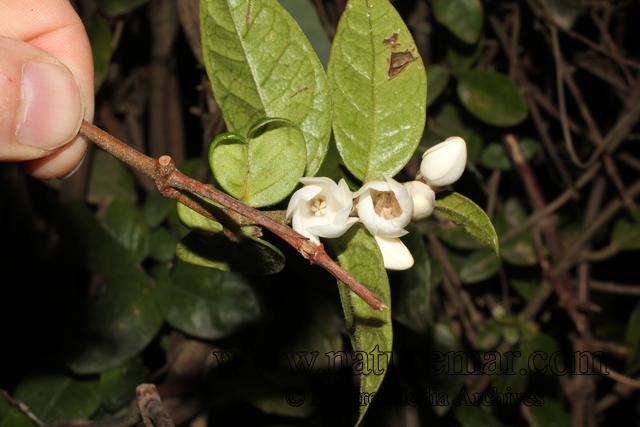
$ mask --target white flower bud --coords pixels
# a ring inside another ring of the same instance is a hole
[[[439,187],[451,184],[459,179],[466,166],[467,158],[467,149],[465,141],[459,137],[449,137],[444,141],[432,147],[424,153],[422,162],[420,168],[420,173],[430,187]]]
[[[397,271],[409,269],[413,266],[414,260],[411,253],[399,238],[386,237],[375,235],[375,239],[380,249],[383,256],[383,260],[385,269]]]
[[[413,181],[402,184],[407,188],[413,200],[414,208],[413,207],[412,221],[418,221],[427,218],[432,214],[435,206],[435,192],[427,185],[418,181]]]
[[[313,178],[298,178],[305,186],[294,193],[289,203],[287,211],[287,219],[292,218],[292,228],[312,241],[319,245],[319,237],[335,238],[340,236],[359,219],[348,217],[353,207],[352,194],[343,178],[338,185],[330,179],[325,177],[317,177]]]

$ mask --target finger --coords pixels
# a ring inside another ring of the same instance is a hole
[[[0,36],[9,37],[16,40],[0,39],[0,91],[4,96],[0,100],[0,160],[11,161],[29,160],[21,164],[26,171],[36,177],[47,179],[61,177],[74,170],[84,156],[87,143],[76,135],[83,118],[92,121],[94,108],[93,77],[93,65],[90,47],[83,24],[67,0],[26,0],[18,2],[0,2]]]

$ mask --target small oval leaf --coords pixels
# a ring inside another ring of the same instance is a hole
[[[306,165],[306,152],[304,136],[298,127],[289,120],[274,118],[261,120],[249,129],[247,140],[236,134],[224,134],[217,137],[211,145],[209,152],[209,163],[216,179],[223,189],[237,199],[253,207],[269,206],[280,202],[292,192],[298,184],[298,178],[303,175]]]
[[[472,70],[463,74],[458,83],[457,89],[458,95],[462,103],[469,112],[484,122],[497,126],[511,126],[522,122],[528,116],[528,110],[524,98],[512,80],[506,75],[486,70]]]
[[[238,241],[232,241],[222,233],[208,233],[193,229],[178,245],[176,251],[177,257],[189,263],[206,267],[210,267],[225,271],[242,272],[251,274],[268,275],[277,273],[283,269],[285,264],[285,257],[275,246],[263,240],[253,237],[240,237]]]
[[[465,197],[455,192],[446,192],[445,197],[436,199],[435,213],[448,219],[465,228],[467,232],[473,235],[482,241],[495,251],[497,257],[499,253],[499,246],[497,234],[490,220],[484,211],[472,201]]]
[[[165,319],[174,327],[188,334],[204,339],[218,339],[229,335],[248,323],[256,321],[259,317],[261,311],[257,296],[247,279],[242,275],[194,265],[178,261],[175,268],[171,274],[167,271],[155,275],[157,280],[156,299]]]
[[[426,106],[428,107],[436,101],[436,100],[445,89],[449,81],[449,72],[443,67],[434,64],[433,66],[427,67],[426,70],[428,85],[427,102]]]
[[[489,278],[498,272],[502,262],[490,248],[482,248],[472,253],[465,261],[459,272],[460,280],[464,283],[469,284],[476,283]]]
[[[427,83],[425,69],[409,31],[394,7],[386,0],[350,0],[340,20],[332,47],[327,73],[332,95],[333,125],[336,143],[347,168],[358,178],[364,181],[383,180],[382,174],[393,176],[404,167],[413,154],[423,132],[426,116]]]
[[[331,132],[331,114],[329,88],[323,67],[303,32],[287,11],[274,0],[201,0],[200,5],[200,21],[205,64],[216,99],[219,103],[229,130],[247,136],[251,125],[263,117],[282,117],[292,121],[303,131],[306,148],[306,175],[315,175],[325,156]]]
[[[484,12],[480,0],[432,0],[431,2],[436,20],[447,28],[457,37],[461,40],[469,44],[474,43],[478,38],[482,29],[484,17]]]

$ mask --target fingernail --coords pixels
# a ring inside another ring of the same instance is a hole
[[[24,66],[22,82],[23,94],[22,102],[23,106],[22,111],[23,116],[19,122],[17,136],[23,144],[46,150],[51,150],[59,147],[70,141],[78,133],[84,113],[83,97],[70,72],[63,66],[51,63],[29,62]]]

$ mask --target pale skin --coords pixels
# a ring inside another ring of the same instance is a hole
[[[92,121],[94,112],[94,97],[93,62],[90,45],[84,26],[68,0],[0,0],[0,162],[19,162],[21,167],[29,174],[40,179],[62,178],[74,171],[81,162],[86,152],[87,142],[77,135],[83,120]]]

